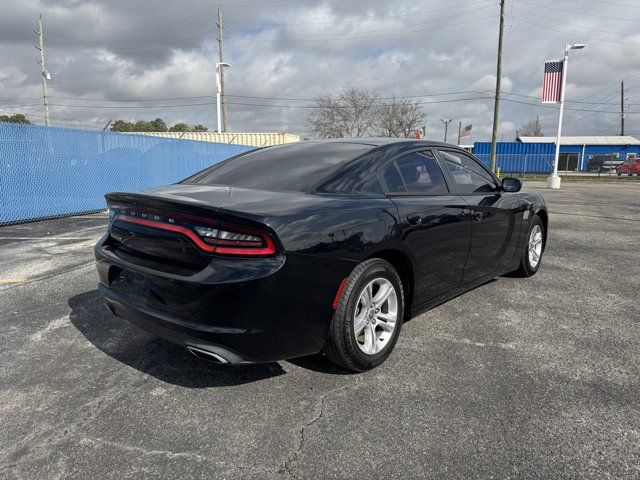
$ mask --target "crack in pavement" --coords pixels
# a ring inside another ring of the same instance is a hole
[[[299,428],[298,433],[299,440],[296,446],[288,457],[277,471],[276,473],[283,473],[294,478],[300,478],[292,472],[291,465],[297,460],[300,453],[304,447],[305,442],[307,438],[305,434],[307,429],[315,424],[324,416],[325,410],[325,404],[328,397],[338,392],[352,387],[354,385],[347,385],[331,389],[321,396],[314,409],[316,412],[311,419]]]
[[[229,470],[239,470],[254,471],[266,473],[277,473],[265,468],[251,466],[230,464],[220,460],[216,460],[202,454],[194,452],[176,452],[168,450],[147,449],[143,447],[130,445],[125,443],[100,438],[84,436],[78,442],[83,445],[94,445],[99,444],[109,446],[138,454],[154,456],[162,456],[166,458],[175,459],[183,458],[197,461],[210,463]]]
[[[11,468],[15,468],[25,457],[51,445],[56,444],[76,431],[86,423],[93,419],[96,415],[112,405],[132,390],[137,388],[151,379],[147,376],[133,384],[129,384],[130,388],[124,389],[117,393],[108,395],[103,395],[94,399],[85,406],[86,411],[74,422],[65,425],[64,421],[43,430],[35,431],[25,437],[21,441],[5,454],[5,460]],[[113,375],[119,378],[112,380],[109,384],[105,384],[104,392],[111,392],[113,384],[122,385],[122,372],[117,372],[121,374]]]

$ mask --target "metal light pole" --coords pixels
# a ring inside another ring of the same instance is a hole
[[[217,115],[217,131],[222,133],[222,118],[221,97],[222,93],[221,76],[221,69],[225,67],[231,67],[231,65],[227,63],[223,62],[217,62],[216,65],[216,93]]]
[[[444,137],[444,141],[446,144],[448,131],[448,126],[452,121],[452,119],[446,120],[440,119],[440,121],[444,124],[445,130]]]
[[[561,135],[563,115],[566,81],[568,70],[568,55],[570,50],[575,49],[581,49],[586,46],[583,44],[566,44],[562,72],[562,81],[560,95],[560,105],[558,125],[556,145],[554,159],[553,173],[547,180],[547,188],[554,189],[559,189],[561,184],[561,179],[558,174],[559,153],[560,149]]]

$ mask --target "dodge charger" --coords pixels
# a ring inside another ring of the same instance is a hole
[[[541,195],[522,192],[518,178],[498,178],[473,156],[457,146],[429,141],[398,139],[345,139],[299,143],[253,150],[220,162],[178,183],[137,192],[108,193],[109,228],[95,248],[101,292],[111,312],[168,341],[181,345],[197,356],[216,362],[236,364],[276,361],[323,352],[330,361],[351,371],[364,371],[379,365],[389,356],[398,340],[404,321],[507,272],[526,278],[539,270],[547,236],[548,213]]]

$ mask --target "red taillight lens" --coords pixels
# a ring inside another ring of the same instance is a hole
[[[128,222],[180,234],[188,238],[200,249],[208,253],[224,255],[253,256],[273,256],[276,252],[275,244],[268,234],[233,226],[223,225],[193,225],[198,219],[182,219],[174,215],[168,216],[145,211],[130,210],[126,212],[113,209],[113,220]]]
[[[227,227],[215,228],[207,226],[195,226],[194,228],[203,241],[214,247],[214,253],[230,255],[268,256],[275,254],[275,245],[268,235],[256,232],[246,230],[238,231],[233,231]]]

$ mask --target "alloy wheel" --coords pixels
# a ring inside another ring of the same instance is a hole
[[[396,289],[390,281],[380,277],[371,281],[365,286],[360,294],[354,313],[353,328],[357,345],[361,351],[368,355],[373,355],[382,351],[392,336],[398,320],[398,299]]]
[[[534,269],[538,266],[539,261],[542,254],[542,242],[543,240],[542,229],[540,225],[535,225],[532,229],[530,234],[528,255],[529,261],[530,266]]]

